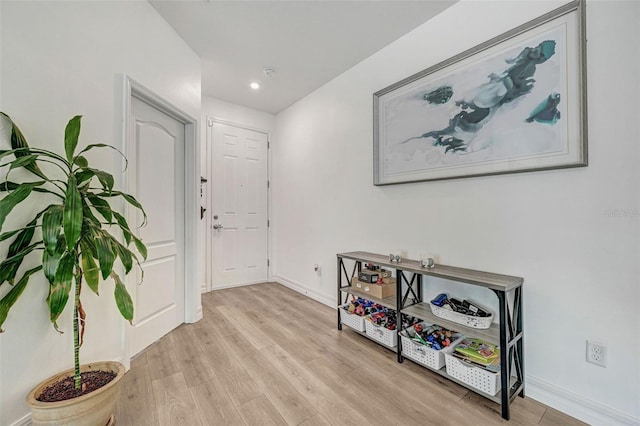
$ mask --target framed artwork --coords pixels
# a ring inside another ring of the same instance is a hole
[[[375,93],[374,98],[374,185],[381,185],[584,166],[587,162],[585,7],[583,0],[577,0]]]

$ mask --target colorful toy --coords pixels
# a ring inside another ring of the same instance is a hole
[[[369,300],[354,297],[348,306],[343,309],[347,310],[349,313],[361,316],[365,316],[378,311],[382,309],[387,309],[380,305],[375,303]]]
[[[424,323],[418,323],[413,326],[413,330],[408,332],[409,337],[423,345],[428,346],[435,350],[440,350],[451,345],[452,341],[454,341],[457,336],[457,332],[447,329],[437,325],[428,325]]]

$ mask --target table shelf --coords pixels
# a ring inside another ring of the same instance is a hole
[[[470,327],[444,319],[433,314],[428,302],[422,302],[402,309],[403,314],[413,316],[419,318],[428,323],[433,324],[437,324],[448,329],[457,331],[467,337],[475,337],[483,339],[491,343],[499,345],[500,341],[500,332],[499,325],[495,323],[491,324],[490,328],[486,329],[481,329]]]
[[[524,397],[524,354],[522,312],[522,296],[523,278],[444,265],[436,265],[432,268],[423,267],[418,260],[404,259],[400,262],[391,262],[389,256],[358,251],[337,254],[337,298],[339,306],[346,302],[349,294],[367,299],[397,311],[399,317],[406,315],[416,317],[428,323],[437,324],[456,331],[466,336],[483,339],[500,347],[500,391],[493,397],[447,374],[445,369],[437,370],[414,360],[408,359],[501,405],[502,417],[508,421],[510,417],[510,403],[517,396]],[[432,312],[429,303],[423,299],[423,280],[424,276],[441,278],[490,289],[498,299],[499,308],[497,314],[498,323],[492,323],[488,329],[480,329],[467,326],[435,316]],[[373,297],[368,293],[351,286],[352,277],[362,270],[363,265],[368,263],[394,270],[396,275],[396,295],[382,299]],[[363,332],[354,331],[397,353],[398,362],[403,362],[402,343],[398,335],[398,348],[391,348],[377,341]],[[337,309],[338,329],[342,330],[341,309]],[[353,272],[349,274],[344,262],[353,262]],[[399,326],[397,332],[401,332],[403,327]],[[349,285],[343,286],[343,279]]]
[[[344,286],[346,287],[341,287],[340,291],[347,293],[369,300],[391,309],[396,309],[396,305],[397,301],[395,295],[387,298],[381,299],[371,296],[370,294],[351,286]]]

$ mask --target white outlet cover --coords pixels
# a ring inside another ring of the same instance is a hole
[[[586,361],[593,364],[598,365],[602,367],[606,367],[607,359],[607,353],[606,346],[601,343],[587,340],[586,351]]]

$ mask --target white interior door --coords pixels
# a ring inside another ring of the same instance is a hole
[[[267,164],[267,134],[216,122],[211,122],[210,132],[212,169],[209,184],[211,191],[211,241],[212,289],[229,287],[266,281],[268,274],[268,250],[267,181],[268,177]]]
[[[133,325],[130,341],[130,356],[135,355],[176,327],[184,321],[185,284],[184,279],[184,171],[185,125],[137,98],[132,98],[131,109],[131,141],[133,145],[128,151],[130,164],[134,172],[130,182],[132,191],[144,207],[148,217],[147,225],[136,230],[148,249],[148,258],[142,264],[144,279],[140,285],[136,285],[132,296],[135,305]],[[140,224],[142,218],[139,212],[135,223]]]

